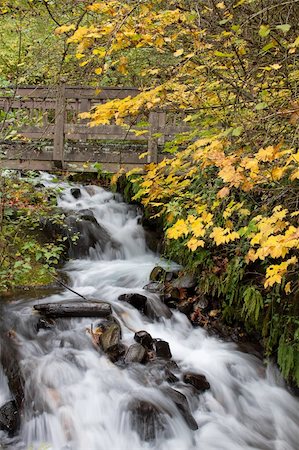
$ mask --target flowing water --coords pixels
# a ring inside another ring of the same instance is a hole
[[[89,257],[69,261],[64,268],[69,277],[72,288],[90,300],[103,300],[111,303],[114,316],[118,319],[122,329],[122,342],[128,346],[133,343],[134,332],[145,329],[155,338],[161,338],[169,343],[172,354],[180,369],[179,373],[189,371],[205,375],[211,386],[210,390],[198,395],[180,380],[171,386],[185,395],[199,430],[191,430],[178,409],[163,388],[170,385],[159,374],[159,369],[152,365],[132,364],[126,367],[112,363],[104,354],[93,346],[86,329],[99,321],[87,318],[58,320],[55,327],[37,332],[32,307],[36,300],[19,300],[2,307],[5,327],[15,330],[20,356],[20,366],[25,379],[25,403],[20,434],[11,440],[1,431],[0,440],[7,449],[104,450],[196,450],[299,450],[299,416],[298,401],[286,389],[277,370],[272,367],[265,368],[260,360],[253,356],[239,351],[236,345],[210,336],[201,328],[193,329],[186,316],[174,310],[171,319],[150,320],[127,303],[118,300],[119,295],[132,292],[152,296],[153,301],[158,301],[154,294],[150,294],[142,289],[148,282],[150,273],[155,265],[172,266],[147,249],[143,232],[136,210],[122,201],[121,197],[98,187],[80,187],[82,195],[77,201],[71,194],[68,186],[65,185],[58,204],[67,211],[91,210],[97,220],[112,236],[115,245],[107,245],[104,251],[98,246],[91,250]],[[162,411],[167,411],[162,418],[163,426],[156,425],[156,438],[143,441],[132,424],[132,415],[127,407],[133,399],[149,401]],[[71,292],[67,290],[42,300],[42,302],[82,301]],[[0,369],[0,406],[11,398],[6,377]],[[50,176],[43,175],[43,182],[51,183]]]

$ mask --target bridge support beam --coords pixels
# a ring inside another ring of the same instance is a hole
[[[53,157],[54,165],[59,169],[63,169],[64,165],[64,155],[65,133],[65,123],[66,107],[65,88],[65,84],[58,85],[57,92],[55,112],[55,127],[54,142]]]

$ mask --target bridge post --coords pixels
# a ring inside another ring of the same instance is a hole
[[[57,92],[55,110],[55,122],[53,158],[54,164],[56,168],[63,169],[64,163],[64,155],[65,133],[66,106],[65,91],[65,84],[60,84],[57,88]]]
[[[148,151],[147,162],[150,163],[152,162],[157,163],[158,161],[158,144],[163,145],[165,141],[164,133],[164,129],[166,121],[166,113],[162,111],[156,111],[154,112],[150,112],[149,117],[149,123],[148,146]],[[162,136],[155,136],[158,134],[162,134]]]

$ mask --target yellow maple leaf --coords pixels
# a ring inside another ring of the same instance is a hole
[[[177,239],[182,236],[188,234],[189,230],[189,229],[184,219],[179,219],[172,227],[167,230],[167,237],[170,239]]]
[[[204,243],[205,244],[203,240],[199,240],[195,238],[191,238],[186,244],[188,248],[192,251],[194,251],[199,247],[204,247]]]

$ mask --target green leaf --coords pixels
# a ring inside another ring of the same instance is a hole
[[[268,36],[270,32],[270,28],[269,25],[261,25],[259,31],[259,35],[264,38]]]
[[[216,51],[214,52],[215,56],[230,58],[234,56],[233,53],[226,53],[218,51]]]
[[[232,136],[233,136],[237,137],[241,135],[243,131],[243,127],[241,126],[237,127],[232,130]]]
[[[265,102],[260,102],[262,103],[258,103],[255,108],[255,109],[259,111],[260,110],[266,109],[268,106],[269,105]]]
[[[289,24],[284,24],[280,25],[277,25],[276,27],[277,29],[283,31],[281,32],[286,33],[291,29],[291,25]]]

